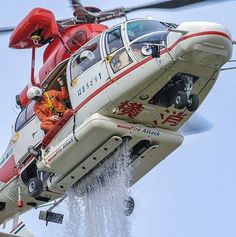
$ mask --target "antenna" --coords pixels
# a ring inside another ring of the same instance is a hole
[[[18,112],[14,109],[16,108],[12,107],[12,111],[17,115],[18,115]]]

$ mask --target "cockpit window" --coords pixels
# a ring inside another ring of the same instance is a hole
[[[130,46],[132,50],[132,51],[137,59],[140,60],[146,56],[142,53],[142,49],[143,49],[149,45],[158,45],[160,48],[161,49],[166,47],[166,42],[167,36],[169,32],[167,31],[158,31],[160,32],[155,32],[147,34],[142,37],[140,37],[136,40],[131,43]]]
[[[141,36],[152,32],[162,31],[166,30],[166,27],[164,25],[157,21],[153,20],[139,20],[137,21],[129,22],[127,25],[127,32],[129,40],[130,41],[132,41]]]
[[[121,31],[120,27],[117,27],[106,34],[106,40],[105,38],[106,46],[106,50],[107,54],[110,54],[114,52],[124,46],[121,36]]]
[[[72,80],[73,80],[79,75],[95,64],[99,61],[101,60],[101,56],[99,44],[100,40],[100,37],[96,37],[96,38],[87,44],[82,48],[81,47],[80,53],[76,55],[76,57],[72,63]]]

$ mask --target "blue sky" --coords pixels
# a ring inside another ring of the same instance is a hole
[[[136,209],[132,219],[132,228],[133,236],[138,237],[146,236],[151,237],[201,237],[210,236],[219,237],[223,236],[235,237],[236,233],[235,221],[236,217],[236,191],[235,184],[236,176],[235,137],[236,131],[235,120],[236,116],[235,105],[236,85],[235,75],[236,71],[222,72],[215,86],[199,109],[200,113],[213,123],[214,127],[206,133],[186,137],[183,145],[133,187],[133,194],[136,200]],[[8,45],[9,36],[1,36],[0,41],[1,61],[1,91],[0,96],[2,112],[0,127],[0,152],[3,153],[11,135],[11,127],[16,116],[15,111],[15,95],[19,93],[30,78],[30,50],[9,50]],[[232,1],[175,11],[147,11],[130,14],[128,18],[151,16],[155,19],[179,23],[186,21],[214,21],[226,26],[231,31],[232,37],[236,39],[235,17],[236,1]],[[14,26],[33,8],[39,6],[47,8],[53,11],[58,19],[70,17],[71,10],[67,1],[46,0],[38,1],[26,0],[22,1],[12,0],[13,1],[1,3],[0,26]],[[105,10],[118,6],[131,6],[147,2],[143,0],[117,1],[107,1],[83,0],[84,5],[95,5]],[[23,216],[22,218],[34,233],[38,236],[50,236],[44,226],[37,219],[37,210]]]

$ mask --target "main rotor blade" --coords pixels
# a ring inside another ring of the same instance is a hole
[[[112,9],[104,11],[102,11],[99,9],[92,7],[85,7],[81,4],[80,0],[69,0],[70,3],[74,10],[74,11],[73,15],[77,18],[75,20],[78,22],[87,23],[98,22],[100,23],[104,21],[121,17],[128,13],[139,10],[152,9],[174,9],[191,5],[199,3],[218,3],[223,1],[223,0],[161,0],[148,3],[133,7],[126,8],[124,7]],[[234,0],[224,0],[225,3],[225,1],[236,1]],[[58,21],[63,24],[64,23],[61,19],[61,21]],[[73,23],[73,19],[71,22]]]
[[[95,19],[95,15],[93,13],[93,9],[96,9],[100,11],[101,10],[96,8],[90,7],[85,7],[81,4],[80,0],[69,0],[71,4],[72,8],[73,6],[74,11],[73,15],[79,19],[87,19],[85,18],[90,19],[88,18],[93,19]]]
[[[80,1],[78,0],[70,0],[71,5],[74,9],[76,11],[78,7],[83,7]]]
[[[223,0],[170,0],[166,1],[158,1],[152,2],[148,4],[144,4],[139,6],[128,8],[126,8],[126,13],[128,13],[134,11],[145,9],[173,9],[183,7],[194,4],[204,2],[214,2],[216,3],[221,1]]]
[[[13,31],[15,27],[0,27],[0,34],[4,34],[9,33]]]

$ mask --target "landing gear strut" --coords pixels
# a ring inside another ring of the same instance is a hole
[[[182,109],[186,107],[187,109],[188,110],[192,112],[196,110],[198,108],[199,104],[199,99],[197,95],[192,93],[193,80],[191,76],[187,75],[185,75],[185,78],[183,78],[185,86],[184,91],[179,91],[176,95],[175,101],[174,103],[174,107],[178,109]]]

